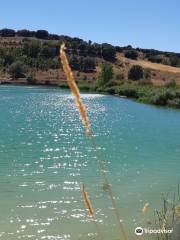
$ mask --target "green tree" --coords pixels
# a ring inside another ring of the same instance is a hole
[[[72,69],[75,70],[80,70],[79,61],[78,57],[75,55],[71,55],[69,58],[69,62]]]
[[[16,79],[20,77],[25,77],[24,73],[25,74],[27,70],[25,65],[21,62],[19,61],[15,61],[17,62],[12,63],[9,68],[9,73],[13,79]]]
[[[176,55],[172,55],[171,57],[170,55],[169,62],[170,60],[170,65],[174,67],[178,67],[178,66],[180,62],[179,57]]]
[[[34,35],[38,38],[43,39],[48,39],[49,34],[48,31],[44,30],[37,30],[36,33],[36,35]]]
[[[7,52],[4,57],[4,64],[5,68],[7,65],[11,65],[13,63],[14,59],[14,57],[11,53]]]
[[[132,49],[133,50],[126,50],[124,54],[126,58],[128,58],[136,60],[138,56],[138,52],[137,51]]]
[[[138,80],[142,78],[143,78],[143,68],[141,66],[137,65],[133,65],[130,69],[128,73],[128,78],[132,80]]]
[[[102,65],[100,74],[99,74],[97,82],[97,86],[103,86],[109,82],[111,80],[112,80],[114,74],[113,73],[113,69],[112,65],[106,63]]]
[[[26,29],[21,29],[23,30],[18,30],[17,33],[18,36],[27,37],[32,37],[32,35],[31,31],[30,31]]]
[[[40,55],[45,58],[51,58],[55,57],[56,53],[56,51],[55,47],[46,45],[43,45],[41,48],[41,50]]]
[[[16,32],[14,31],[16,30],[10,29],[5,28],[0,30],[0,35],[3,37],[14,37]]]
[[[111,46],[113,45],[108,44],[104,43],[106,44],[102,44],[102,50],[101,48],[102,52],[102,56],[105,60],[110,61],[114,61],[116,56],[116,51],[115,47]]]
[[[84,65],[83,63],[84,66],[84,70],[83,68],[84,72],[91,72],[95,71],[96,65],[96,63],[94,59],[95,58],[87,57],[85,58],[84,59]]]
[[[33,58],[37,58],[37,57],[39,54],[41,48],[41,44],[40,41],[36,40],[34,40],[30,42],[25,42],[23,46],[23,53],[28,56]]]
[[[0,69],[2,69],[4,64],[4,61],[1,57],[0,59]]]

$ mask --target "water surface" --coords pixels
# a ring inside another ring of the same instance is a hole
[[[0,86],[0,239],[4,240],[31,239],[70,239],[75,240],[96,239],[96,229],[85,208],[79,187],[82,181],[85,185],[95,210],[100,229],[103,233],[105,240],[118,239],[118,233],[109,200],[102,188],[102,182],[93,150],[87,138],[72,97],[69,92],[55,88],[8,86]],[[159,108],[134,102],[130,100],[96,94],[88,94],[82,93],[83,100],[87,107],[90,119],[95,136],[95,140],[102,158],[106,163],[108,170],[108,175],[127,231],[131,239],[136,239],[134,232],[135,227],[139,225],[141,209],[146,202],[150,202],[150,210],[146,217],[150,220],[155,208],[159,208],[161,201],[161,194],[174,190],[179,179],[180,165],[179,161],[180,153],[180,111],[166,108]]]

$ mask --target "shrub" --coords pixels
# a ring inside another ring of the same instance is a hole
[[[81,90],[88,91],[90,90],[90,86],[87,84],[83,83],[79,83],[78,86]]]
[[[37,81],[34,77],[30,75],[30,76],[27,77],[27,84],[34,85],[35,85]]]
[[[128,73],[128,78],[132,80],[138,80],[142,78],[143,78],[143,68],[141,66],[137,65],[133,65],[130,69]]]
[[[172,55],[171,57],[170,55],[169,61],[171,66],[175,67],[179,67],[178,66],[180,62],[178,56],[174,55]]]
[[[82,60],[80,60],[80,65],[81,71],[86,72],[92,72],[94,71],[96,66],[95,61],[93,58],[89,57],[84,57],[86,58],[82,58]]]
[[[177,87],[176,86],[176,81],[175,80],[171,80],[167,82],[166,82],[165,86],[169,88]]]
[[[180,98],[176,98],[172,99],[168,99],[167,104],[170,106],[177,107],[175,108],[180,108]]]
[[[14,57],[11,53],[7,52],[4,57],[4,66],[11,65],[13,63],[14,59]]]
[[[98,77],[97,84],[99,87],[102,86],[103,86],[109,82],[111,79],[112,81],[113,75],[113,69],[112,65],[106,63],[102,65],[101,70],[101,71]]]
[[[123,85],[119,87],[119,93],[118,91],[119,95],[124,96],[130,97],[133,98],[138,98],[138,95],[137,88],[134,87],[129,85]]]
[[[176,97],[176,93],[174,91],[170,91],[167,89],[161,89],[163,90],[156,92],[158,93],[154,93],[151,99],[151,103],[158,105],[166,105],[168,101],[174,99]]]
[[[153,85],[153,84],[150,79],[141,79],[138,81],[138,85]]]
[[[87,80],[87,76],[85,74],[83,77],[83,80]]]
[[[59,69],[59,68],[61,65],[58,58],[52,58],[54,59],[49,59],[49,63],[48,64],[49,68],[55,69]]]
[[[118,86],[113,86],[105,88],[105,92],[109,93],[110,94],[117,94],[118,92]]]
[[[137,51],[132,49],[133,50],[126,50],[124,54],[126,58],[128,58],[136,60],[138,56],[138,52]]]
[[[144,70],[144,78],[146,79],[150,79],[151,77],[151,71],[149,69],[145,69],[147,70]]]
[[[117,80],[124,80],[125,78],[124,74],[122,73],[118,73],[120,74],[116,74],[116,76],[115,76]]]
[[[118,83],[117,81],[113,79],[113,80],[108,81],[105,85],[105,87],[111,87],[119,85],[119,81]]]
[[[9,68],[9,73],[13,79],[16,79],[21,77],[25,77],[24,73],[25,73],[27,69],[26,70],[26,66],[22,63],[23,62],[17,61],[13,63],[12,63]]]
[[[159,55],[154,55],[156,56],[152,56],[148,57],[148,60],[154,63],[163,63],[164,59],[163,56]]]

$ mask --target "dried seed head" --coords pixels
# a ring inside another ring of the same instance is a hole
[[[92,207],[91,203],[86,191],[85,190],[84,184],[81,185],[81,190],[84,201],[87,209],[88,209],[89,213],[90,216],[94,218],[95,216],[94,215],[94,211]]]
[[[89,137],[90,135],[91,137],[92,133],[90,126],[89,120],[87,114],[86,109],[81,99],[80,93],[76,83],[74,79],[72,71],[69,65],[68,60],[66,56],[65,50],[65,46],[63,43],[60,48],[60,57],[62,64],[64,72],[66,76],[67,82],[70,88],[72,93],[74,96],[76,100],[76,104],[79,110],[82,121],[86,129],[86,132]]]
[[[148,204],[150,203],[145,203],[144,207],[142,209],[142,213],[145,214],[148,210],[150,205]]]

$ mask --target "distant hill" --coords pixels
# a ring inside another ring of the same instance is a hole
[[[107,62],[113,65],[114,75],[115,80],[118,81],[128,79],[128,72],[132,65],[140,65],[144,69],[151,80],[154,84],[161,85],[173,80],[177,83],[180,83],[180,53],[167,52],[150,49],[133,48],[133,47],[129,45],[124,47],[120,46],[116,46],[106,43],[101,44],[90,41],[87,42],[80,38],[54,34],[50,34],[46,30],[30,31],[25,29],[23,30],[16,31],[12,29],[0,29],[0,82],[13,82],[37,84],[57,84],[64,81],[64,75],[61,69],[61,64],[59,60],[59,47],[62,42],[65,42],[70,64],[74,72],[77,82],[85,82],[90,84],[95,82],[99,73],[101,64]]]

